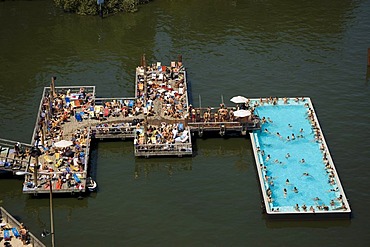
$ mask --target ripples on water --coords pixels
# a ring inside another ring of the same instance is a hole
[[[269,222],[261,216],[259,192],[249,140],[242,139],[209,139],[197,141],[197,156],[187,159],[135,160],[131,142],[99,144],[92,156],[100,191],[83,200],[60,198],[55,200],[57,240],[61,246],[69,244],[90,245],[169,246],[232,246],[292,245],[299,241],[301,246],[326,245],[346,246],[356,241],[365,244],[370,240],[366,232],[369,198],[365,195],[368,189],[369,159],[368,153],[370,143],[366,135],[369,131],[369,84],[365,83],[366,62],[370,25],[370,1],[271,1],[159,0],[142,7],[137,14],[118,15],[104,19],[65,14],[54,8],[51,1],[12,1],[0,2],[0,48],[0,137],[30,142],[42,88],[49,85],[51,76],[58,76],[57,85],[96,84],[98,96],[134,96],[134,68],[139,64],[141,54],[145,53],[149,62],[161,61],[166,64],[182,53],[192,87],[194,104],[198,105],[199,94],[203,106],[217,106],[223,98],[227,106],[231,97],[240,94],[250,97],[283,96],[310,96],[314,105],[347,196],[351,199],[354,218],[349,222]],[[22,217],[36,234],[48,226],[48,200],[34,200],[20,194],[21,181],[0,179],[0,199],[9,211]]]

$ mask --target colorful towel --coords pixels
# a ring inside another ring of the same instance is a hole
[[[12,229],[13,235],[17,238],[21,237],[20,236],[19,231],[18,232],[17,228],[13,227]]]
[[[74,173],[73,176],[74,180],[78,183],[81,183],[81,181],[78,177],[77,174]]]
[[[11,230],[4,230],[4,240],[6,241],[10,241],[11,240],[10,231]]]

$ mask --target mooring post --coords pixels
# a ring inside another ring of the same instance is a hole
[[[367,66],[366,81],[368,82],[370,78],[370,48],[368,48],[368,57],[367,55],[368,59]]]

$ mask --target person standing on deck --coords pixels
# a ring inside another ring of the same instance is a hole
[[[17,142],[14,147],[15,155],[17,158],[20,154],[20,150],[21,146],[19,142]]]

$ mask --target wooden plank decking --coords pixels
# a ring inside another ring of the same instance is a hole
[[[15,236],[12,230],[13,228],[17,229],[18,233],[20,233],[21,223],[18,221],[9,213],[2,207],[0,207],[0,245],[3,246],[9,246],[6,243],[13,247],[27,246],[30,247],[45,247],[45,245],[30,232],[28,232],[29,239],[29,243],[27,243],[23,244],[21,238]],[[9,234],[9,239],[6,239],[5,236],[8,232]]]
[[[49,193],[50,179],[53,193],[80,192],[85,192],[91,140],[116,139],[134,139],[134,156],[141,157],[172,156],[180,157],[192,155],[192,133],[197,132],[199,136],[205,131],[219,131],[221,136],[230,131],[243,135],[248,131],[259,128],[259,118],[255,117],[243,121],[233,118],[232,114],[233,108],[193,108],[189,103],[187,75],[181,61],[171,62],[171,66],[163,66],[159,62],[150,66],[143,65],[136,68],[135,87],[135,97],[97,98],[95,94],[95,86],[79,86],[55,87],[53,78],[50,87],[45,87],[41,99],[31,144],[21,144],[29,150],[36,146],[41,153],[36,157],[31,155],[15,156],[14,141],[0,140],[1,153],[0,170],[16,171],[17,169],[26,173],[23,188],[23,193]],[[72,141],[72,144],[65,147],[56,147],[56,143],[62,140]],[[205,112],[211,115],[205,118]]]

